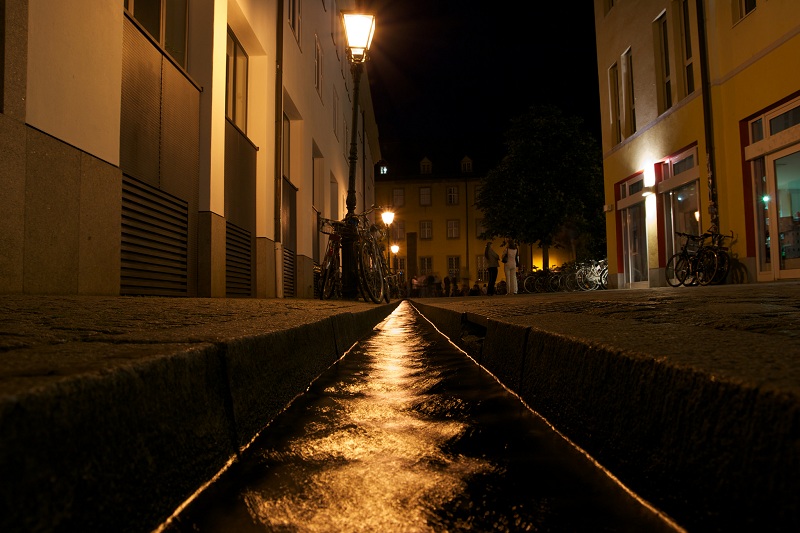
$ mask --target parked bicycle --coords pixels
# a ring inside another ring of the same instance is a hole
[[[718,264],[717,256],[712,247],[705,243],[712,237],[712,233],[704,233],[700,236],[676,231],[676,235],[685,239],[680,251],[675,254],[668,260],[665,270],[666,281],[670,286],[677,287],[681,285],[689,286],[696,285],[708,285],[715,278]]]
[[[384,298],[386,284],[382,268],[385,262],[381,256],[380,241],[381,227],[369,220],[368,216],[374,208],[341,221],[319,217],[318,230],[329,235],[328,243],[323,261],[318,270],[320,277],[319,295],[322,300],[341,296],[342,277],[341,268],[341,250],[346,237],[353,239],[353,251],[355,259],[356,277],[359,292],[365,301],[370,300],[375,303],[381,302]]]

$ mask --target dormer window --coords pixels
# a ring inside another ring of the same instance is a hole
[[[380,168],[380,174],[382,175],[386,175],[388,172],[388,167],[385,165],[381,165]]]
[[[473,168],[472,161],[469,157],[464,157],[461,162],[461,172],[464,173],[469,173],[473,172]]]
[[[431,174],[432,172],[432,163],[426,156],[420,163],[420,173],[423,174]]]

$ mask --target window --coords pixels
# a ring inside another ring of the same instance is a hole
[[[680,247],[679,239],[676,239],[675,232],[681,232],[699,235],[701,218],[699,196],[699,169],[697,165],[697,148],[693,147],[661,163],[662,182],[658,184],[658,189],[664,210],[664,220],[666,228],[665,237],[666,248],[669,255],[677,252]]]
[[[298,43],[300,42],[301,16],[301,0],[287,0],[286,6],[289,25],[292,29]]]
[[[769,127],[770,135],[774,135],[791,127],[800,124],[800,105],[783,113],[769,120]]]
[[[333,129],[334,135],[338,138],[339,131],[338,130],[339,103],[338,92],[337,92],[335,87],[333,88],[332,105],[331,104],[333,114],[332,115]]]
[[[433,274],[433,264],[432,257],[420,257],[420,274],[427,276]]]
[[[447,220],[447,239],[458,239],[460,236],[460,220],[456,219]]]
[[[243,48],[229,29],[227,39],[226,98],[226,117],[242,131],[246,133],[248,58]]]
[[[446,205],[458,205],[459,201],[459,190],[458,186],[448,186],[446,190]]]
[[[476,264],[477,280],[483,282],[488,281],[488,261],[484,255],[477,255],[476,258]]]
[[[420,163],[420,173],[423,174],[431,174],[432,172],[432,163],[428,158],[424,158]]]
[[[472,160],[466,157],[461,161],[461,172],[464,173],[471,173],[473,170],[473,164]]]
[[[448,273],[448,277],[458,279],[460,279],[460,256],[447,256]]]
[[[315,33],[315,51],[314,62],[315,66],[314,79],[315,87],[320,97],[322,93],[323,71],[323,51],[318,37]]]
[[[405,222],[401,221],[395,220],[390,227],[392,241],[400,241],[405,240],[406,236],[405,231]]]
[[[619,70],[616,62],[609,69],[608,73],[609,81],[609,98],[611,125],[611,133],[612,143],[616,145],[622,140],[622,119],[621,114],[622,106],[620,101],[621,95],[619,79]]]
[[[125,0],[125,7],[131,14],[181,67],[186,68],[188,24],[188,0]]]
[[[756,0],[732,0],[733,4],[733,8],[734,22],[737,22],[742,19],[750,13],[756,8]]]
[[[431,206],[431,187],[419,187],[419,206]]]
[[[659,113],[663,113],[671,108],[673,104],[672,97],[672,87],[670,66],[669,59],[670,55],[668,30],[666,13],[663,13],[656,21],[656,34],[658,38],[656,45],[656,64],[658,69],[659,89],[658,95]]]
[[[425,239],[427,240],[432,239],[432,220],[424,220],[420,222],[420,239]]]
[[[404,194],[404,188],[394,188],[392,191],[392,207],[402,207],[405,205]]]
[[[683,34],[683,54],[684,76],[684,90],[686,95],[691,94],[695,89],[693,63],[692,41],[690,27],[689,0],[681,0],[681,30]]]
[[[380,165],[380,174],[383,175],[387,175],[388,173],[388,167],[385,165]]]
[[[768,137],[782,132],[788,129],[800,125],[800,100],[795,100],[787,104],[755,118],[749,123],[750,135],[750,142],[755,143],[763,140]]]
[[[632,135],[637,131],[636,126],[635,103],[633,68],[633,63],[631,50],[630,48],[623,54],[624,82],[624,92],[625,112],[624,133],[626,137]]]

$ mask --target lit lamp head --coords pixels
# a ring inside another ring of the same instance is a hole
[[[374,35],[375,27],[375,16],[370,14],[342,12],[343,23],[345,32],[346,42],[346,46],[350,53],[353,63],[361,63],[366,61],[368,52]]]
[[[396,255],[399,251],[399,246],[395,244],[390,247],[392,253]]]
[[[391,224],[393,221],[394,217],[394,213],[390,211],[384,211],[381,216],[383,221],[387,226]]]

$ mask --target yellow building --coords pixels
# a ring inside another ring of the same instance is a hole
[[[720,2],[687,0],[594,0],[601,108],[606,220],[610,285],[618,287],[664,286],[664,265],[681,244],[674,232],[701,233],[716,224],[722,233],[733,234],[731,249],[737,274],[752,282],[800,277],[800,68],[800,2],[793,0],[728,0]]]
[[[484,254],[486,241],[480,237],[484,230],[482,223],[483,215],[474,203],[482,178],[473,166],[473,161],[468,157],[456,161],[434,162],[426,157],[420,161],[418,173],[400,176],[383,165],[375,180],[375,202],[396,214],[391,227],[391,243],[400,247],[394,264],[402,271],[407,282],[416,277],[420,279],[430,276],[442,281],[446,277],[458,280],[458,286],[470,288],[477,284],[481,289],[488,279]],[[534,265],[542,269],[542,251],[536,246],[520,246],[521,267],[528,270]],[[550,249],[549,260],[555,264],[560,264],[570,259],[565,249]],[[493,243],[495,251],[502,255],[503,238],[494,238]],[[505,275],[501,264],[497,282],[504,281]]]

